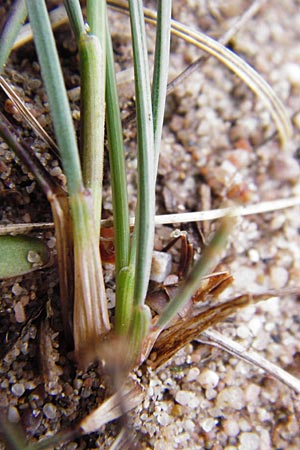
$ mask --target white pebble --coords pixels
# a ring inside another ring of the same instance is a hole
[[[11,423],[18,423],[20,420],[20,416],[18,410],[15,406],[10,405],[8,411],[8,421]]]
[[[16,383],[11,387],[11,391],[15,396],[20,397],[24,394],[25,390],[24,384],[20,383]]]
[[[170,421],[170,417],[168,413],[163,412],[157,416],[157,420],[160,425],[165,426],[169,425]]]
[[[219,380],[219,378],[218,374],[213,371],[209,369],[204,369],[200,374],[198,378],[198,381],[203,388],[206,389],[211,389],[215,388],[218,384]]]
[[[169,253],[163,252],[154,251],[153,254],[152,259],[152,263],[150,279],[155,282],[162,283],[169,274],[170,274],[172,266],[172,257]]]
[[[289,274],[287,270],[283,267],[273,266],[270,270],[270,281],[272,285],[272,288],[277,289],[279,289],[283,287],[287,284],[289,278]]]
[[[188,382],[195,381],[197,378],[200,372],[199,368],[195,367],[192,367],[188,372],[187,377],[186,377]]]
[[[248,324],[248,326],[251,332],[255,337],[261,329],[263,324],[261,318],[256,316],[257,317],[253,317]]]
[[[201,421],[200,424],[203,430],[208,433],[209,432],[213,429],[218,422],[216,419],[210,418],[208,418]]]
[[[245,325],[242,325],[238,327],[236,333],[239,338],[244,339],[248,338],[250,336],[250,332],[249,328]]]
[[[218,394],[216,404],[217,402],[217,407],[221,408],[222,409],[227,407],[231,408],[235,410],[241,410],[244,406],[245,408],[245,400],[243,391],[240,388],[236,387],[228,387],[223,390]]]
[[[217,395],[217,391],[214,389],[209,388],[209,389],[206,390],[205,395],[206,399],[209,400],[213,400]]]
[[[21,287],[19,283],[15,283],[12,287],[12,293],[17,296],[22,294],[26,292],[26,291],[22,286]]]
[[[240,443],[240,444],[238,448],[240,450],[259,450],[260,446],[260,439],[258,435],[254,433],[246,432],[245,433],[241,433],[239,437]]]
[[[23,304],[20,302],[19,302],[14,305],[15,318],[17,323],[24,323],[26,319],[26,316]]]
[[[237,421],[233,419],[228,419],[226,420],[225,421],[223,425],[224,429],[224,430],[227,436],[232,437],[234,437],[238,435],[240,431],[240,429]]]
[[[283,74],[287,79],[291,85],[295,86],[299,86],[300,84],[300,67],[298,64],[292,63],[288,63],[284,65],[282,69]]]
[[[257,403],[261,390],[260,386],[257,385],[253,383],[251,383],[246,387],[245,394],[245,398],[247,403]]]
[[[46,403],[43,408],[43,412],[46,417],[46,418],[50,420],[55,418],[57,413],[56,406],[51,403]]]
[[[195,423],[190,419],[186,419],[188,420],[184,421],[183,426],[184,426],[184,430],[188,432],[193,432],[195,428]]]
[[[177,392],[175,398],[176,402],[183,406],[187,406],[194,409],[195,408],[199,405],[199,400],[196,396],[194,392],[192,392],[184,390],[181,390]]]
[[[251,262],[255,263],[259,262],[260,258],[259,252],[256,249],[252,248],[253,249],[249,249],[248,254],[248,256]]]

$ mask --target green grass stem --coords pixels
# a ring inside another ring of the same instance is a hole
[[[138,194],[136,215],[134,232],[137,240],[136,244],[135,281],[134,302],[136,306],[143,306],[147,291],[150,273],[154,238],[154,218],[155,206],[153,162],[154,143],[151,93],[145,28],[142,2],[138,0],[130,0],[129,2],[134,62],[137,120],[137,144],[138,166]]]
[[[61,154],[63,166],[67,179],[70,206],[73,224],[74,250],[74,290],[75,294],[74,313],[74,331],[75,351],[79,356],[91,342],[99,342],[99,338],[108,331],[110,327],[109,323],[99,248],[99,240],[94,221],[92,195],[84,188],[81,170],[79,155],[72,118],[58,56],[45,2],[40,2],[37,9],[35,0],[27,0],[28,13],[34,36],[42,74],[48,96],[55,132]]]
[[[105,62],[99,40],[96,35],[81,35],[79,42],[81,85],[81,154],[84,186],[92,192],[95,226],[99,239],[100,237],[100,229],[102,196],[103,166],[104,148],[104,129],[105,107],[105,78],[104,68]]]
[[[168,72],[169,66],[170,45],[171,27],[171,20],[172,0],[159,0],[157,8],[157,25],[154,68],[153,74],[152,91],[152,104],[154,128],[154,166],[155,174],[157,174],[158,161],[159,157],[163,123],[166,97],[167,93]]]
[[[69,194],[73,194],[83,190],[83,184],[79,156],[74,127],[73,123],[62,72],[46,6],[44,1],[40,1],[37,9],[35,0],[26,0],[29,17],[35,40],[35,44],[41,68],[43,80],[48,96],[55,133],[62,159],[64,171],[67,177]]]
[[[79,0],[64,0],[64,4],[70,23],[76,39],[78,43],[81,36],[86,33],[85,25],[84,20],[82,13],[81,6]]]
[[[134,266],[129,264],[130,248],[130,229],[126,174],[125,159],[122,128],[120,114],[114,63],[113,50],[109,28],[107,21],[106,30],[106,123],[110,164],[113,208],[114,224],[116,271],[116,310],[115,327],[117,333],[126,334],[128,331],[132,313],[134,282]]]
[[[2,72],[4,65],[5,65],[11,50],[19,32],[27,16],[27,11],[26,4],[25,0],[15,0],[11,8],[9,16],[3,28],[0,38],[0,73]]]
[[[228,237],[232,231],[232,220],[229,218],[225,218],[216,232],[211,241],[205,249],[199,260],[188,275],[185,281],[178,292],[162,313],[155,327],[157,329],[164,329],[176,314],[185,304],[189,300],[199,287],[200,279],[209,273],[209,270],[213,269],[220,252],[225,248]]]
[[[142,342],[147,333],[147,323],[149,326],[149,309],[144,305],[148,287],[151,269],[152,255],[154,243],[155,188],[154,159],[154,141],[151,90],[148,62],[147,44],[142,0],[130,0],[129,3],[134,65],[137,120],[137,149],[138,171],[138,191],[133,242],[133,250],[136,254],[133,258],[135,267],[133,311],[129,333],[130,349],[133,358],[137,358],[141,350]]]

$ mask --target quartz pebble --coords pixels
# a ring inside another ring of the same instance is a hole
[[[200,374],[198,378],[198,380],[201,386],[205,389],[210,389],[215,388],[218,384],[219,380],[219,376],[213,371],[209,369],[204,369]]]
[[[214,428],[218,421],[212,418],[207,418],[200,422],[200,424],[203,430],[208,433],[209,432]]]
[[[14,406],[10,405],[8,409],[8,421],[11,423],[18,423],[20,421],[20,417],[18,409]]]
[[[235,437],[239,434],[240,430],[238,422],[233,418],[228,418],[230,419],[225,420],[223,424],[224,431],[225,431],[227,435],[231,437]]]
[[[152,263],[150,279],[158,283],[162,283],[166,277],[170,274],[172,266],[172,257],[169,253],[163,252],[154,251],[153,254],[152,259]]]
[[[196,380],[200,372],[199,368],[195,367],[192,367],[188,372],[187,376],[186,378],[188,382],[190,382]]]
[[[11,387],[11,391],[15,396],[20,397],[24,394],[25,390],[25,388],[24,384],[20,383],[16,383]]]
[[[238,448],[238,450],[258,450],[260,447],[260,440],[259,436],[255,433],[247,432],[245,432],[240,434],[239,438],[240,444]]]
[[[46,418],[50,420],[55,418],[57,413],[57,410],[55,406],[51,403],[46,403],[43,408],[43,412],[46,417]]]
[[[273,266],[270,270],[270,280],[274,289],[279,289],[284,287],[287,283],[289,278],[289,274],[287,270],[283,267]]]
[[[245,401],[244,394],[241,388],[232,386],[224,389],[218,394],[217,399],[217,406],[222,409],[227,407],[231,408],[235,410],[241,410],[244,406],[245,408]]]
[[[187,406],[191,408],[196,408],[199,404],[200,400],[197,397],[195,393],[190,391],[181,390],[176,393],[175,399],[179,404],[183,406]]]

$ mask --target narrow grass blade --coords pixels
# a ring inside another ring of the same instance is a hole
[[[0,38],[0,73],[1,73],[16,39],[19,32],[26,18],[27,14],[26,4],[25,0],[15,0],[11,7],[9,16],[3,28]]]
[[[105,73],[104,68],[105,62],[104,55],[97,36],[85,34],[79,40],[80,67],[81,79],[81,127],[82,149],[82,161],[83,179],[85,187],[92,192],[93,201],[95,228],[98,236],[100,239],[100,228],[102,197],[103,164],[104,150],[105,89]]]
[[[166,327],[170,321],[175,315],[193,295],[196,291],[199,285],[200,278],[207,274],[212,269],[214,264],[216,264],[216,259],[220,252],[225,247],[227,239],[232,229],[232,220],[225,218],[220,227],[215,234],[212,240],[204,250],[199,261],[195,265],[191,272],[188,275],[185,281],[174,298],[170,301],[168,305],[161,315],[155,327],[157,329],[162,329]]]
[[[0,422],[1,440],[3,440],[7,446],[6,448],[12,450],[33,450],[33,446],[27,444],[26,436],[22,428],[19,424],[14,424],[9,422],[3,415],[3,410],[2,412]]]
[[[160,148],[166,97],[167,93],[167,87],[169,63],[170,47],[171,23],[171,18],[172,0],[159,0],[157,10],[157,26],[154,69],[152,87],[152,105],[154,129],[154,146],[155,150],[154,155],[154,165],[155,177],[156,177]]]
[[[97,36],[99,40],[101,46],[103,50],[103,54],[105,57],[105,50],[106,28],[106,0],[87,0],[86,5],[86,13],[87,17],[88,29],[89,34]]]
[[[74,127],[65,87],[61,68],[47,11],[44,1],[39,2],[39,8],[36,8],[36,2],[33,0],[26,0],[31,26],[33,30],[35,38],[35,44],[41,67],[42,76],[47,92],[54,125],[55,133],[63,162],[63,166],[68,182],[68,188],[70,194],[81,191],[83,187],[79,156]]]
[[[79,0],[64,0],[64,5],[74,33],[77,41],[80,39],[80,36],[86,33],[84,21],[82,13],[81,6]]]
[[[138,168],[138,195],[135,228],[134,232],[136,236],[135,287],[134,297],[135,305],[141,306],[144,303],[148,286],[151,267],[151,257],[153,248],[154,236],[154,206],[155,202],[154,193],[154,175],[153,166],[154,144],[152,111],[150,83],[147,50],[142,1],[137,0],[133,0],[129,2],[133,49],[136,93],[137,124]]]
[[[152,254],[154,243],[155,188],[154,157],[154,141],[151,94],[146,37],[142,0],[131,0],[129,3],[134,65],[137,120],[138,190],[137,204],[135,218],[135,224],[132,248],[133,255],[131,261],[135,266],[133,309],[129,333],[130,345],[130,359],[139,359],[143,340],[147,334],[150,312],[148,307],[144,305],[148,287],[151,269]]]
[[[127,185],[124,148],[122,128],[119,107],[119,103],[114,65],[113,49],[107,19],[106,28],[106,123],[110,165],[113,208],[113,218],[115,241],[116,283],[116,306],[115,329],[118,334],[126,334],[128,330],[132,312],[134,281],[134,268],[129,264],[130,246],[130,230]]]

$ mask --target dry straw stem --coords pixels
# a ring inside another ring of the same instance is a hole
[[[208,328],[222,321],[231,315],[233,315],[237,310],[264,300],[268,300],[272,297],[284,294],[299,294],[299,287],[293,290],[289,289],[285,291],[269,291],[259,294],[242,294],[235,298],[216,305],[210,306],[200,312],[199,314],[181,318],[174,324],[160,334],[155,343],[150,357],[149,364],[155,369],[159,367],[166,362],[182,348],[194,339],[201,333]]]
[[[37,136],[41,138],[54,152],[57,157],[59,157],[59,149],[54,141],[44,129],[26,106],[20,97],[9,84],[1,75],[0,78],[0,85],[3,90],[7,96],[12,102],[26,123],[30,125]]]
[[[219,219],[225,217],[230,213],[232,217],[240,217],[278,211],[278,210],[300,206],[300,196],[294,196],[296,197],[285,198],[269,201],[261,202],[254,204],[233,208],[222,208],[203,211],[199,211],[183,213],[179,213],[160,215],[155,215],[155,225],[179,224],[183,223],[207,221]],[[34,223],[28,224],[24,223],[16,224],[0,225],[0,235],[13,234],[24,234],[34,230],[50,229],[54,227],[54,223],[49,222],[47,223]],[[110,227],[114,224],[111,219],[105,219],[101,221],[101,226],[106,227]],[[130,224],[134,226],[134,216],[130,220]]]
[[[300,380],[278,366],[270,362],[253,350],[248,350],[240,344],[214,330],[209,329],[201,333],[199,337],[195,339],[198,342],[219,348],[256,367],[263,370],[267,373],[295,391],[298,394],[300,394]]]

